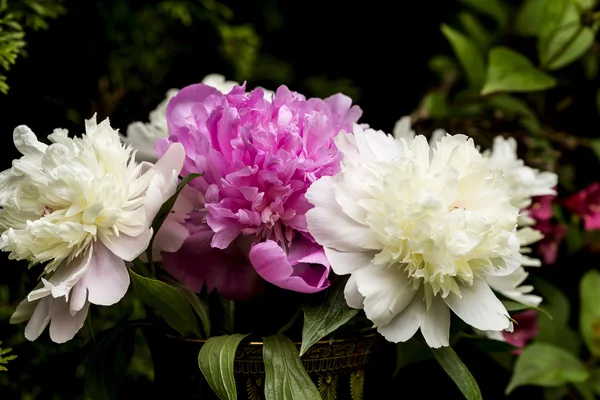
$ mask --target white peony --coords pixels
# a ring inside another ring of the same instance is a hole
[[[24,332],[28,340],[35,340],[49,323],[51,340],[60,343],[70,340],[83,325],[90,304],[111,305],[119,301],[125,294],[129,285],[129,276],[124,261],[131,261],[147,249],[153,234],[151,223],[164,201],[174,193],[185,156],[182,144],[174,144],[156,164],[135,162],[133,148],[121,144],[118,132],[112,129],[107,118],[97,125],[95,116],[86,122],[86,133],[78,138],[69,138],[66,130],[57,129],[49,136],[50,146],[40,142],[27,126],[18,126],[14,132],[14,143],[23,156],[13,162],[12,168],[0,173],[0,249],[9,252],[9,259],[28,260],[31,265],[45,263],[41,282],[18,307],[11,319],[12,324],[30,320]]]
[[[517,151],[517,141],[513,138],[506,139],[501,136],[495,136],[492,149],[484,152],[484,156],[489,158],[490,164],[493,168],[503,171],[510,192],[511,204],[520,209],[524,209],[531,206],[533,196],[554,195],[557,194],[553,188],[557,185],[558,179],[557,174],[550,172],[541,172],[525,165],[524,161],[518,158]]]
[[[531,204],[532,197],[547,194],[555,194],[553,187],[558,183],[556,174],[548,172],[540,172],[525,165],[523,161],[518,159],[516,151],[516,142],[513,138],[505,139],[499,135],[494,141],[493,151],[484,151],[483,156],[489,158],[491,167],[498,170],[503,174],[508,190],[511,204],[519,208],[524,204]],[[488,282],[492,288],[510,299],[529,306],[537,306],[543,301],[541,297],[531,294],[533,287],[529,285],[521,286],[528,274],[523,267],[520,267],[511,274],[495,277]],[[518,221],[519,228],[516,234],[520,244],[520,251],[523,255],[521,263],[524,266],[541,266],[540,260],[525,255],[531,253],[531,248],[526,247],[544,238],[540,231],[531,228],[525,225],[532,225],[535,221],[528,217],[527,210],[521,209]],[[396,138],[414,139],[415,133],[411,127],[411,120],[409,116],[405,116],[396,122],[393,133]],[[433,132],[430,141],[432,146],[444,136],[443,130],[439,129]]]
[[[127,129],[127,136],[121,139],[137,150],[136,158],[140,161],[147,161],[154,162],[157,158],[154,149],[154,143],[159,139],[169,135],[166,117],[167,106],[170,99],[178,93],[179,89],[170,89],[167,93],[165,99],[149,115],[149,123],[135,122],[129,125]],[[203,79],[201,83],[211,86],[225,94],[230,92],[232,88],[240,83],[226,80],[224,76],[217,74],[209,74]],[[264,94],[264,98],[270,101],[275,92],[263,88]]]
[[[391,342],[407,341],[420,329],[429,346],[437,347],[449,345],[450,309],[467,323],[480,330],[512,330],[508,312],[490,288],[488,278],[508,275],[520,267],[521,257],[516,232],[518,209],[510,204],[509,193],[500,172],[494,170],[465,135],[444,136],[431,147],[423,136],[395,139],[383,133],[354,125],[354,136],[342,132],[336,139],[337,146],[344,154],[341,171],[333,177],[324,177],[311,184],[306,197],[315,207],[306,213],[309,231],[324,248],[334,272],[341,275],[351,274],[344,291],[348,306],[363,309],[378,331]]]

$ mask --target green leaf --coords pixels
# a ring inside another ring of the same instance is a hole
[[[301,361],[296,347],[290,339],[282,335],[274,335],[263,338],[263,358],[266,372],[264,388],[265,388],[265,400],[309,400],[320,399],[321,397],[315,385],[310,378]]]
[[[204,335],[203,338],[209,338],[211,331],[211,325],[208,304],[200,298],[197,294],[186,288],[180,285],[176,285],[175,287],[188,302],[200,320],[201,321]]]
[[[568,323],[570,316],[570,303],[568,299],[558,287],[547,281],[537,276],[529,276],[536,291],[540,293],[544,300],[542,304],[543,308],[550,313],[556,322],[565,325]]]
[[[237,399],[236,383],[234,377],[234,363],[235,355],[238,345],[247,335],[238,334],[232,335],[210,337],[202,347],[198,356],[198,363],[201,371],[212,389],[221,400],[233,400]]]
[[[565,238],[567,249],[567,254],[573,254],[579,252],[583,247],[583,237],[580,224],[580,220],[578,216],[572,213],[570,223],[567,230],[566,238]]]
[[[591,375],[589,381],[588,381],[592,390],[596,393],[596,395],[600,396],[600,368],[597,368],[591,371]]]
[[[567,385],[560,385],[562,386],[552,387],[548,387],[544,388],[543,392],[544,396],[544,400],[562,400],[568,397],[569,391],[569,389]]]
[[[481,50],[485,52],[492,45],[493,39],[491,35],[485,28],[477,18],[476,16],[469,12],[464,11],[459,14],[459,19],[465,31],[470,38],[475,41]]]
[[[505,4],[504,4],[499,0],[459,0],[463,3],[469,6],[475,10],[485,15],[492,17],[499,25],[502,28],[506,26],[508,19],[508,10]]]
[[[519,9],[515,21],[515,31],[518,35],[527,37],[532,36],[537,36],[539,32],[541,20],[547,6],[547,0],[526,0]]]
[[[485,77],[485,61],[482,52],[473,40],[456,30],[444,24],[440,27],[442,32],[451,45],[467,77],[470,86],[475,89],[479,89],[483,84]]]
[[[313,345],[327,335],[334,331],[347,322],[358,313],[358,309],[351,308],[347,305],[344,294],[344,284],[338,284],[328,290],[322,304],[317,307],[303,305],[304,317],[304,322],[302,332],[302,343],[300,351],[300,357]]]
[[[545,23],[540,33],[539,44],[539,54],[540,62],[543,68],[551,70],[559,69],[567,65],[581,57],[593,45],[595,33],[592,29],[581,25],[580,15],[576,5],[572,2],[568,1],[563,6],[564,0],[553,0],[557,2],[557,8],[563,8],[563,11],[559,18],[555,13],[545,16],[549,19]]]
[[[85,366],[85,386],[87,394],[94,400],[109,400],[121,398],[120,392],[124,382],[125,372],[130,362],[134,346],[136,331],[140,323],[136,321],[109,329],[101,333],[97,341],[91,349],[88,356]]]
[[[574,383],[573,385],[576,390],[580,395],[582,400],[595,400],[595,398],[594,393],[592,388],[588,382],[583,382],[581,383]]]
[[[558,323],[540,315],[538,318],[538,328],[539,332],[537,336],[535,337],[534,342],[539,343],[545,343],[560,347],[574,355],[578,356],[581,346],[581,340],[576,332],[565,324]]]
[[[441,366],[458,387],[467,400],[482,399],[481,393],[477,383],[465,365],[451,347],[440,347],[439,349],[432,349],[434,357]]]
[[[591,9],[597,2],[597,0],[573,0],[576,2],[584,9]]]
[[[182,335],[186,336],[192,334],[198,337],[202,335],[195,316],[190,305],[181,293],[164,282],[153,279],[147,278],[137,274],[130,269],[129,272],[132,278],[134,289],[136,293],[142,302],[158,311],[169,325]]]
[[[492,96],[487,99],[487,104],[494,109],[500,111],[508,120],[517,119],[520,124],[533,134],[540,134],[542,130],[542,127],[535,113],[530,108],[525,101],[511,95],[503,93],[499,93]]]
[[[530,92],[534,91],[545,90],[555,86],[556,82],[555,78],[536,68],[526,57],[519,53],[506,47],[499,46],[492,49],[489,54],[489,62],[484,86],[481,92],[482,95],[498,92]]]
[[[600,356],[600,272],[596,270],[589,270],[583,277],[580,283],[580,331],[585,342],[591,354],[596,356]]]
[[[429,59],[428,66],[433,72],[437,74],[440,79],[444,78],[450,74],[457,74],[458,68],[455,62],[451,57],[444,55],[437,55]]]
[[[448,114],[447,94],[441,91],[435,91],[428,94],[423,98],[422,103],[422,108],[426,110],[429,116],[433,118],[445,118]]]
[[[513,374],[505,393],[508,394],[516,388],[520,386],[529,385],[548,387],[563,385],[570,382],[572,383],[585,382],[589,377],[589,373],[579,359],[570,353],[558,347],[547,344],[539,343],[534,343],[526,348],[521,354],[517,360]]]
[[[396,367],[393,375],[395,378],[403,368],[411,364],[431,358],[432,354],[429,347],[421,341],[413,337],[405,342],[400,342],[396,344]]]
[[[510,312],[516,312],[530,310],[534,310],[542,314],[543,314],[551,320],[554,318],[549,312],[542,308],[534,306],[529,305],[525,305],[514,301],[508,300],[501,300],[506,309]]]
[[[600,139],[594,139],[590,141],[590,146],[592,150],[598,159],[599,161],[600,159]],[[599,113],[600,113],[600,88],[597,92],[596,97],[597,105]]]

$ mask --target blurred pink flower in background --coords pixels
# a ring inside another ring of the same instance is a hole
[[[570,211],[582,217],[584,221],[584,228],[588,231],[600,229],[600,182],[595,182],[579,192],[572,195],[565,200],[564,204]]]
[[[537,311],[533,310],[529,310],[511,316],[518,323],[514,325],[514,331],[512,332],[503,331],[502,334],[505,341],[520,349],[514,350],[513,354],[519,354],[523,351],[521,349],[538,335],[539,331],[537,323]]]
[[[328,287],[329,264],[322,249],[308,232],[305,214],[312,206],[305,198],[306,189],[321,176],[333,175],[339,171],[342,156],[333,140],[342,129],[349,131],[363,112],[347,97],[339,93],[326,99],[306,98],[284,86],[280,87],[269,102],[260,88],[247,93],[244,86],[235,86],[227,95],[201,83],[183,88],[170,102],[167,108],[167,120],[170,136],[156,142],[155,149],[160,156],[172,142],[182,143],[186,151],[186,158],[182,174],[204,173],[189,184],[198,191],[188,206],[188,218],[183,222],[191,233],[179,251],[162,254],[167,270],[198,292],[204,284],[208,290],[216,289],[220,294],[236,299],[247,298],[258,291],[263,279],[285,289],[311,294]]]
[[[555,223],[552,221],[553,213],[552,205],[555,199],[554,195],[536,197],[528,211],[529,216],[535,220],[534,228],[543,233],[544,237],[537,245],[537,250],[546,265],[553,265],[556,261],[560,244],[565,238],[567,231],[567,226],[562,223]]]

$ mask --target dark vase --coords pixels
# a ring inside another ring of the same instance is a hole
[[[366,388],[381,377],[369,370],[370,364],[376,357],[382,343],[379,335],[372,332],[356,338],[321,341],[312,346],[302,357],[303,364],[319,391],[323,400],[360,400],[371,397],[365,395]],[[155,382],[157,395],[167,396],[171,398],[186,399],[218,400],[199,370],[197,356],[204,341],[178,338],[151,333],[146,335],[152,350],[155,367]],[[234,367],[238,399],[263,400],[265,373],[262,350],[262,342],[240,343],[235,356]]]

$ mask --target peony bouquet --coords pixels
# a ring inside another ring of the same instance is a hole
[[[138,325],[155,337],[199,344],[198,369],[219,399],[235,399],[240,391],[269,399],[300,398],[305,399],[334,398],[343,392],[335,375],[319,375],[306,356],[317,346],[335,346],[335,341],[364,338],[429,348],[468,398],[474,398],[461,380],[471,376],[450,346],[460,337],[494,342],[516,353],[536,328],[531,312],[543,301],[526,282],[528,268],[542,265],[529,247],[543,238],[537,201],[554,197],[557,175],[532,169],[517,157],[516,140],[497,136],[490,149],[481,150],[469,136],[436,131],[429,138],[413,133],[409,116],[399,120],[392,135],[371,128],[361,118],[362,110],[342,93],[323,99],[306,97],[283,86],[273,92],[260,88],[251,89],[212,74],[201,83],[170,91],[146,123],[133,122],[122,136],[106,119],[98,123],[95,115],[85,123],[85,133],[71,138],[65,130],[57,129],[42,143],[26,125],[14,129],[14,143],[22,156],[0,175],[0,248],[15,260],[25,260],[40,273],[39,282],[15,310],[11,322],[26,322],[24,336],[35,341],[49,325],[50,339],[58,344],[71,340],[84,325],[92,307],[116,305],[130,290],[145,308],[145,319],[123,322]],[[265,378],[258,385],[239,388],[244,347],[259,342],[258,375]],[[356,371],[351,371],[350,394],[355,400],[364,390]],[[594,215],[590,212],[585,224],[592,225]]]

